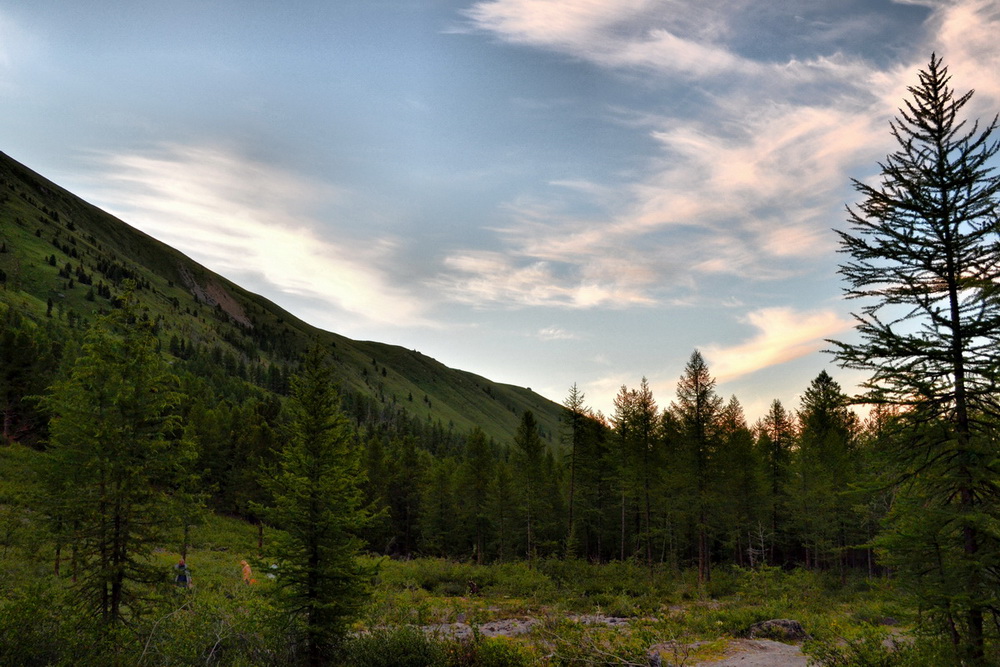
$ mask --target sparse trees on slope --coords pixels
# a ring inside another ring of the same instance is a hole
[[[362,502],[360,450],[339,405],[339,399],[321,347],[317,345],[309,352],[293,382],[291,437],[281,455],[279,470],[266,484],[274,499],[265,514],[278,530],[271,547],[280,564],[278,580],[280,600],[287,611],[301,620],[309,665],[326,664],[367,596],[367,589],[373,570],[360,564],[357,558],[363,544],[359,536],[367,518]]]
[[[866,300],[856,317],[860,343],[835,342],[835,354],[842,365],[870,372],[868,400],[902,406],[909,429],[898,454],[909,484],[909,503],[897,498],[896,534],[885,542],[895,565],[908,579],[952,639],[958,659],[972,665],[984,662],[984,614],[994,614],[1000,547],[993,524],[1000,500],[997,482],[1000,467],[990,421],[997,413],[997,376],[1000,329],[998,207],[1000,179],[993,170],[1000,145],[993,139],[997,118],[982,128],[959,117],[973,93],[956,96],[943,62],[933,55],[890,128],[899,147],[882,162],[880,183],[853,182],[862,202],[849,210],[850,231],[840,232],[842,252],[850,256],[839,270],[848,283],[847,297]]]

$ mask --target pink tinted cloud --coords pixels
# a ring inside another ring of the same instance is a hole
[[[757,330],[756,334],[744,342],[730,346],[709,345],[702,350],[717,379],[721,382],[732,380],[768,367],[784,363],[818,351],[825,345],[825,339],[852,328],[855,322],[831,310],[800,311],[785,307],[762,309],[748,313],[743,320]]]

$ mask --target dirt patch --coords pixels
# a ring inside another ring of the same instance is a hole
[[[252,328],[252,323],[239,302],[220,285],[212,279],[204,286],[199,285],[193,274],[187,267],[182,265],[178,270],[185,285],[196,299],[211,306],[218,306],[236,322],[248,328]]]

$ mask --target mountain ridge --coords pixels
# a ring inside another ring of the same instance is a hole
[[[38,318],[49,317],[61,325],[75,327],[114,305],[123,280],[135,280],[142,315],[153,320],[166,353],[177,357],[192,346],[207,347],[227,368],[231,366],[260,385],[259,375],[274,374],[273,367],[293,365],[311,340],[329,346],[341,390],[366,396],[382,409],[396,411],[447,430],[463,433],[477,425],[499,442],[510,442],[524,410],[533,410],[546,440],[557,444],[562,407],[524,387],[494,382],[472,372],[451,368],[432,358],[404,347],[375,341],[360,341],[311,325],[280,306],[209,269],[173,247],[89,203],[7,155],[0,152],[0,240],[5,251],[0,256],[4,280],[0,298]]]

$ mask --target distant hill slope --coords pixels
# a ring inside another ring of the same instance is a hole
[[[309,325],[273,303],[223,278],[176,250],[86,202],[0,152],[0,278],[0,300],[69,327],[111,307],[124,279],[134,279],[140,287],[138,297],[142,314],[157,322],[164,351],[179,356],[192,346],[211,349],[221,366],[261,382],[268,372],[295,361],[311,340],[318,339],[331,347],[342,389],[372,398],[372,405],[463,433],[477,425],[501,444],[512,440],[523,410],[534,411],[545,439],[558,443],[561,406],[528,389],[493,382],[471,373],[450,368],[418,352],[377,342],[357,341]]]

